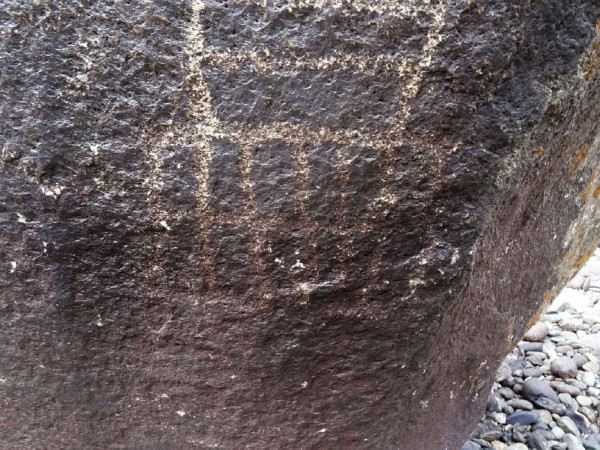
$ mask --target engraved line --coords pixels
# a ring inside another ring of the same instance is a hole
[[[295,176],[295,210],[308,234],[307,237],[307,261],[305,273],[307,277],[314,277],[318,280],[317,248],[316,237],[318,226],[309,216],[307,209],[309,186],[309,167],[308,156],[306,150],[306,144],[302,145],[293,145],[293,155],[295,168],[294,172]]]
[[[448,4],[447,0],[443,0],[437,10],[433,11],[434,23],[427,33],[427,39],[421,51],[421,56],[418,64],[413,69],[413,75],[404,88],[407,92],[406,99],[399,107],[397,114],[388,122],[391,134],[398,137],[397,141],[389,140],[382,148],[382,158],[385,169],[382,178],[383,185],[379,197],[382,201],[383,210],[396,204],[397,198],[390,189],[390,181],[394,174],[394,167],[395,157],[393,149],[396,145],[401,145],[405,138],[405,132],[406,122],[410,113],[411,101],[415,99],[418,94],[422,84],[424,75],[431,64],[434,52],[442,40],[440,32],[445,23],[444,19]],[[380,275],[385,244],[382,239],[378,239],[378,244],[368,269],[371,281],[363,292],[366,296],[377,285],[382,281]],[[405,73],[406,68],[403,68],[401,73]]]
[[[193,0],[191,4],[192,14],[184,51],[188,58],[187,65],[188,72],[185,78],[191,97],[188,107],[188,115],[195,123],[193,137],[198,149],[197,157],[198,171],[197,209],[200,222],[201,246],[201,266],[206,276],[207,288],[211,289],[215,283],[215,276],[211,261],[211,250],[209,233],[211,221],[206,218],[211,215],[209,211],[209,196],[208,187],[209,169],[212,156],[211,144],[213,139],[223,137],[220,124],[213,111],[210,93],[202,72],[203,55],[205,42],[201,16],[205,7],[204,3],[200,0]]]
[[[429,0],[403,0],[402,2],[390,0],[288,0],[281,8],[292,12],[294,9],[307,8],[323,9],[330,8],[338,10],[345,10],[351,8],[359,12],[374,12],[384,14],[401,14],[411,17],[415,15],[415,7],[429,6],[432,2]],[[266,1],[262,0],[229,0],[228,3],[236,5],[266,7]]]

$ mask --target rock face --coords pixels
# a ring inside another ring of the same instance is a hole
[[[596,0],[564,1],[283,1],[31,2],[7,0],[1,16],[0,305],[0,439],[11,448],[349,448],[458,449],[483,413],[498,362],[585,260],[598,242],[600,74],[600,6]]]

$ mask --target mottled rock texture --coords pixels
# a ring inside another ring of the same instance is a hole
[[[459,449],[484,410],[495,369],[502,357],[596,246],[599,236],[600,5],[597,0],[462,0],[400,1],[368,0],[46,1],[4,0],[0,6],[0,149],[0,443],[8,448]]]

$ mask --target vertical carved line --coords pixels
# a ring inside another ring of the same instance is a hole
[[[335,257],[339,262],[343,263],[351,258],[354,252],[354,243],[353,239],[355,231],[355,224],[350,224],[348,220],[348,196],[347,190],[349,187],[349,171],[352,161],[349,157],[346,145],[336,147],[336,159],[337,159],[335,179],[339,186],[340,190],[340,204],[336,211],[336,219],[337,225],[335,228],[336,233],[344,240],[344,245],[339,248]],[[345,281],[347,277],[347,271],[343,268],[339,281],[341,288],[345,287]]]
[[[264,222],[259,220],[256,207],[254,188],[251,179],[251,170],[252,172],[254,146],[250,143],[243,139],[238,139],[239,153],[238,161],[239,169],[239,181],[244,201],[245,214],[241,219],[241,223],[248,226],[251,239],[250,250],[253,254],[255,275],[259,276],[263,275],[265,271],[264,263],[261,256],[265,246],[265,237],[260,232],[265,230],[259,225]],[[268,282],[265,280],[258,280],[258,285],[262,285]],[[260,292],[263,297],[268,294],[265,292]]]
[[[382,177],[383,186],[378,200],[382,208],[392,207],[398,201],[391,189],[391,180],[394,175],[395,156],[393,151],[394,147],[402,144],[406,138],[405,133],[405,127],[411,108],[411,103],[416,97],[421,89],[423,78],[427,70],[431,65],[434,53],[442,40],[440,32],[445,23],[444,19],[448,5],[447,0],[442,0],[438,8],[431,11],[434,18],[434,23],[428,31],[426,40],[421,51],[420,60],[410,68],[410,60],[400,66],[401,75],[412,69],[412,74],[405,88],[406,93],[397,113],[392,119],[390,123],[387,143],[381,147],[381,153],[384,169]],[[368,269],[370,283],[363,290],[363,294],[367,295],[376,285],[386,281],[381,279],[380,274],[385,243],[382,239],[378,239],[378,244]],[[429,233],[429,229],[423,231]]]
[[[318,267],[316,259],[316,249],[317,245],[316,241],[317,225],[310,217],[307,210],[308,195],[309,189],[309,167],[308,156],[305,149],[305,145],[297,143],[293,145],[293,152],[295,171],[294,169],[296,190],[295,201],[295,211],[304,228],[307,232],[307,247],[308,245],[306,274],[310,277],[318,278]]]
[[[212,288],[215,282],[215,276],[211,261],[211,250],[209,232],[213,224],[213,219],[214,212],[210,209],[208,187],[209,169],[212,158],[212,140],[223,136],[222,128],[212,109],[212,101],[209,90],[202,71],[202,67],[204,48],[204,30],[200,19],[206,5],[200,0],[193,0],[191,4],[192,14],[190,24],[186,38],[185,54],[187,55],[187,74],[185,79],[191,97],[188,106],[188,116],[194,123],[193,139],[198,151],[197,156],[198,174],[197,207],[200,223],[200,230],[202,247],[201,266],[206,277],[207,287]]]

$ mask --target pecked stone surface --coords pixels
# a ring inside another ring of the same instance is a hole
[[[350,448],[454,449],[463,443],[481,415],[499,362],[598,243],[600,73],[599,4],[595,1],[332,1],[40,2],[8,0],[0,16],[1,99],[0,222],[0,440],[11,448]]]

